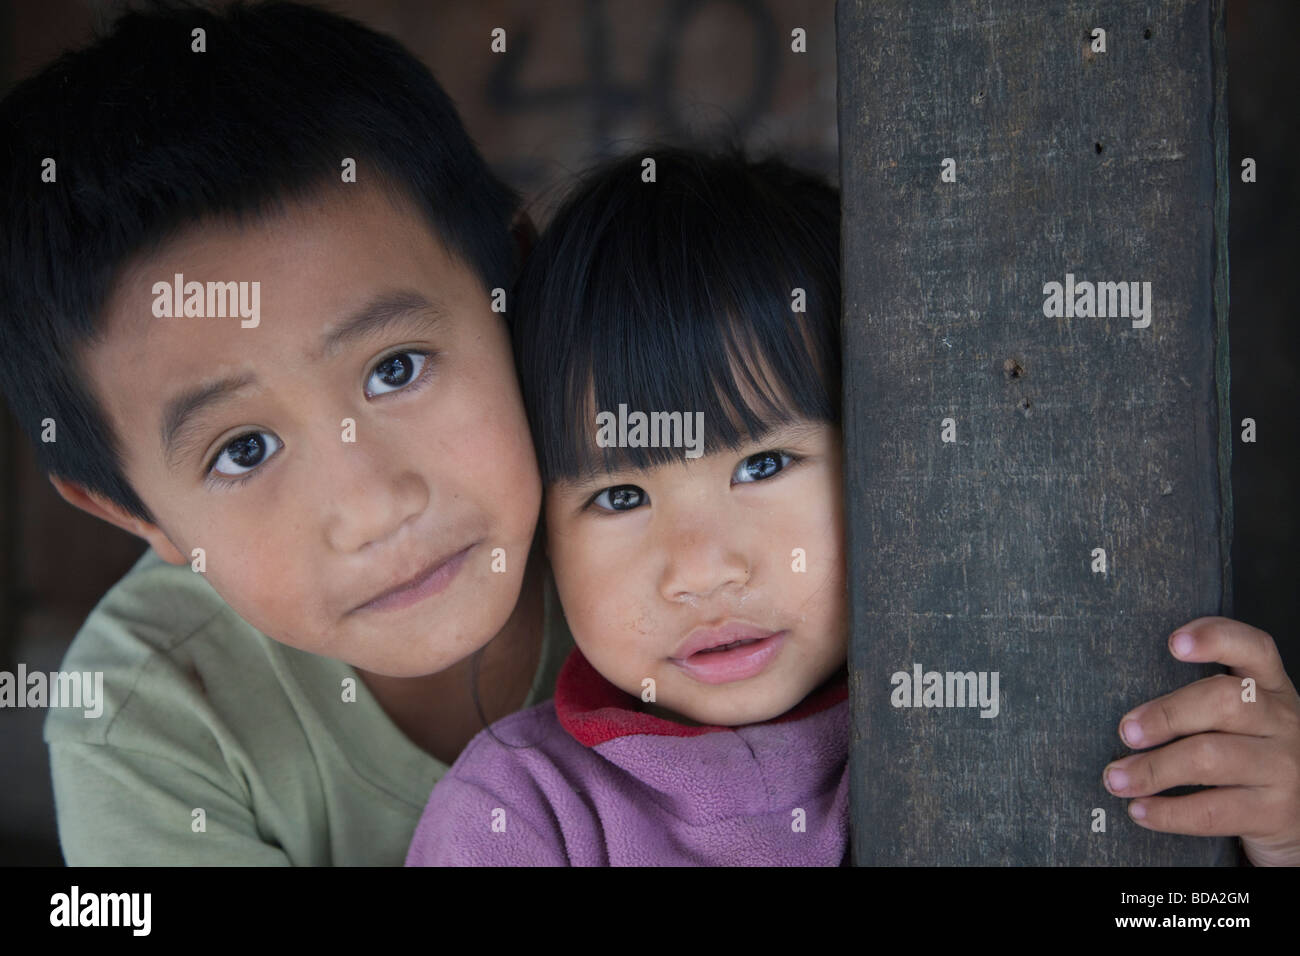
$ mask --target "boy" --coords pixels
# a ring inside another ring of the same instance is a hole
[[[0,107],[0,178],[7,193],[0,287],[0,345],[5,393],[61,495],[71,503],[144,539],[152,548],[95,609],[66,656],[64,671],[103,671],[106,703],[98,719],[54,708],[46,721],[63,853],[70,864],[399,864],[430,788],[482,724],[549,696],[568,642],[542,559],[532,548],[541,490],[503,317],[492,309],[492,289],[509,289],[529,227],[512,192],[491,175],[434,77],[398,44],[351,21],[306,7],[279,3],[213,12],[185,7],[125,15],[110,35],[16,87]],[[56,441],[37,440],[52,419]]]

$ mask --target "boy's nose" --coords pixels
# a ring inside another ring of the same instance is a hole
[[[400,461],[386,460],[383,453],[350,445],[345,452],[330,461],[319,485],[328,544],[338,553],[349,554],[388,539],[413,518],[423,513],[429,507],[429,488],[423,478]]]

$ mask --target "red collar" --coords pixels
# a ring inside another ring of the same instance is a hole
[[[734,727],[711,725],[688,726],[638,711],[638,698],[621,690],[598,673],[575,646],[564,663],[557,679],[554,702],[560,723],[571,736],[586,747],[593,747],[619,737],[637,735],[691,737],[722,731],[735,731]],[[843,669],[789,712],[761,723],[774,724],[801,719],[834,706],[847,698],[847,671]]]

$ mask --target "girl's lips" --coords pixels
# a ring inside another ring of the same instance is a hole
[[[765,630],[740,620],[731,620],[718,627],[701,626],[692,630],[685,639],[669,657],[676,660],[684,660],[701,651],[708,650],[738,641],[756,640],[773,636],[777,632]]]
[[[672,658],[673,662],[679,666],[695,679],[707,684],[720,684],[746,679],[758,675],[775,659],[783,644],[787,631],[779,631],[764,637],[742,638],[734,646],[718,645],[727,649],[700,650],[680,658]]]
[[[472,544],[448,558],[439,560],[407,582],[387,591],[356,607],[353,611],[388,611],[406,608],[446,589],[463,565],[467,554],[476,546]]]

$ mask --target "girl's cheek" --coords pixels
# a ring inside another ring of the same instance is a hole
[[[572,536],[560,531],[551,530],[548,539],[548,550],[552,570],[567,615],[571,606],[576,614],[589,614],[594,595],[599,592],[602,582],[597,568],[590,565],[579,541]]]

